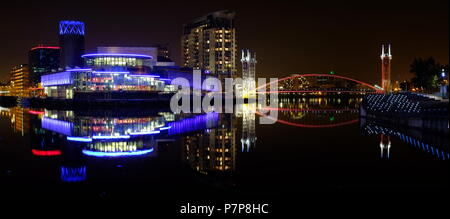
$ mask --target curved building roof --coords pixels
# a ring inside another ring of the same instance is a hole
[[[149,59],[153,59],[153,57],[148,55],[138,54],[130,54],[112,53],[95,53],[91,54],[86,54],[81,56],[84,58],[101,57],[125,57],[136,58]]]

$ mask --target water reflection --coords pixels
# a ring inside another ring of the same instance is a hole
[[[159,156],[160,150],[165,147],[178,147],[182,162],[195,173],[202,176],[232,175],[238,168],[238,153],[250,154],[257,151],[256,143],[259,141],[257,129],[258,115],[265,116],[259,112],[263,109],[278,111],[278,127],[292,130],[300,135],[310,128],[319,128],[318,135],[325,129],[333,130],[342,126],[350,126],[359,122],[363,135],[374,135],[379,136],[380,157],[384,159],[392,159],[393,139],[398,139],[440,159],[449,159],[448,138],[432,133],[425,133],[415,130],[406,130],[383,126],[372,122],[359,121],[359,105],[362,98],[284,98],[279,101],[278,108],[263,108],[253,103],[241,105],[242,111],[235,114],[220,114],[216,113],[198,114],[174,114],[170,112],[114,110],[87,111],[40,109],[30,109],[18,107],[8,108],[0,108],[0,115],[9,119],[11,129],[25,137],[29,136],[31,154],[35,157],[46,157],[42,159],[60,159],[59,174],[62,182],[79,183],[89,180],[90,165],[88,160],[97,159],[118,165],[117,160],[136,159],[153,159]],[[348,133],[343,139],[359,137],[360,133],[356,132]]]
[[[280,99],[279,108],[273,108],[263,107],[262,109],[271,111],[278,110],[278,118],[268,118],[275,120],[279,123],[292,126],[304,128],[327,128],[338,127],[347,125],[357,123],[359,118],[358,110],[359,104],[362,100],[361,98],[347,98],[343,99],[339,98],[297,98],[293,99],[289,98]]]
[[[242,118],[242,124],[241,145],[241,151],[244,152],[250,152],[255,146],[256,148],[256,139],[257,141],[256,132],[256,120],[255,122],[257,108],[256,107],[256,103],[251,103],[249,104],[244,104],[242,108],[242,115],[240,115]]]
[[[203,174],[208,174],[214,172],[227,172],[234,171],[236,167],[236,123],[231,114],[220,114],[218,122],[219,126],[215,128],[202,130],[182,137],[182,148],[184,161],[193,169]]]
[[[395,138],[406,143],[411,146],[435,157],[442,160],[446,160],[450,159],[449,141],[448,134],[439,133],[433,132],[428,132],[415,129],[408,129],[404,127],[391,127],[385,126],[374,121],[369,121],[362,119],[360,123],[361,129],[365,135],[379,135],[381,139],[380,140],[380,157],[390,159],[390,151],[393,146],[391,142],[391,137]]]

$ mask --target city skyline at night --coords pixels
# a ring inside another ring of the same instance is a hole
[[[181,47],[180,42],[184,25],[199,17],[218,10],[230,10],[236,12],[235,22],[238,51],[242,48],[250,48],[258,53],[259,66],[257,74],[262,77],[281,77],[295,73],[326,73],[331,71],[371,83],[378,83],[381,69],[379,57],[381,43],[392,43],[392,81],[401,81],[413,77],[409,72],[409,65],[415,57],[427,58],[431,56],[442,64],[448,64],[448,1],[432,1],[425,4],[416,1],[391,3],[383,1],[374,3],[360,3],[353,1],[320,5],[313,3],[302,3],[297,5],[279,4],[269,6],[232,3],[208,3],[201,7],[176,5],[166,5],[162,3],[153,6],[158,10],[146,10],[146,7],[138,8],[130,6],[120,7],[113,4],[103,4],[101,1],[90,3],[88,8],[83,1],[73,6],[69,12],[60,5],[50,2],[41,3],[20,8],[25,12],[20,19],[9,19],[3,26],[14,34],[5,34],[1,36],[4,47],[0,63],[0,80],[5,82],[9,80],[11,68],[16,65],[27,63],[27,50],[39,44],[58,46],[58,21],[66,19],[82,20],[86,25],[86,53],[93,52],[99,46],[147,46],[158,43],[168,43],[171,55],[178,65],[181,65]],[[4,22],[14,11],[15,5],[9,5],[1,15]],[[238,62],[237,69],[241,69]],[[145,2],[140,3],[145,6]]]
[[[293,1],[242,1],[228,0],[170,1],[42,0],[3,3],[0,12],[2,50],[0,60],[0,197],[13,205],[10,200],[33,200],[30,205],[40,210],[19,206],[32,212],[55,212],[47,200],[79,200],[77,204],[65,204],[64,213],[88,213],[97,209],[100,214],[122,212],[126,214],[148,212],[149,217],[192,216],[266,216],[278,218],[298,217],[328,213],[337,218],[365,209],[359,217],[375,213],[386,215],[391,211],[414,214],[417,209],[440,214],[450,203],[443,201],[450,190],[449,93],[449,0]],[[89,207],[89,199],[98,204],[107,203],[109,207]],[[144,203],[142,209],[134,203]]]

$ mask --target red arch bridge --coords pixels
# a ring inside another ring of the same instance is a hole
[[[286,77],[267,83],[256,88],[256,93],[379,93],[383,92],[383,88],[363,82],[359,80],[343,76],[331,74],[299,74],[287,77]],[[273,83],[278,83],[278,91],[272,91],[268,90]]]

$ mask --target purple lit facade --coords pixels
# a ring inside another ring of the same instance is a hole
[[[42,86],[46,87],[50,86],[67,85],[73,84],[73,79],[72,72],[67,72],[62,72],[53,74],[45,75],[41,76],[41,80]]]
[[[171,135],[175,135],[187,133],[216,127],[218,125],[219,115],[218,113],[209,113],[201,115],[196,116],[191,118],[187,118],[182,120],[173,122],[167,125],[171,126],[171,127],[168,131],[169,136]]]

